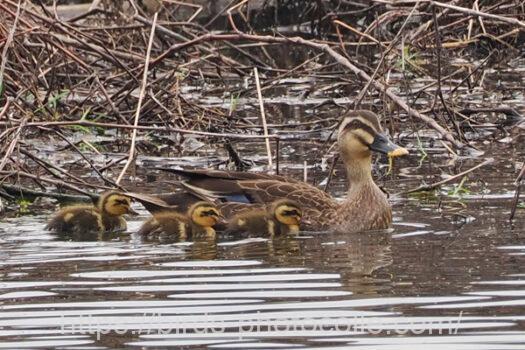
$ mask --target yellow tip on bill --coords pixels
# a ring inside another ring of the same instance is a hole
[[[395,157],[403,156],[409,154],[409,153],[407,149],[402,147],[400,147],[388,153],[388,157],[392,158]]]

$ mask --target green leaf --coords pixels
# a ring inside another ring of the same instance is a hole
[[[17,202],[19,206],[19,212],[23,214],[26,214],[30,212],[29,207],[32,202],[29,200],[22,198],[23,199],[18,199]]]
[[[456,185],[453,189],[449,190],[447,194],[450,196],[455,197],[462,197],[462,196],[470,194],[471,192],[468,188],[464,187],[464,184],[467,178],[468,177],[464,176],[458,185]]]
[[[64,89],[66,90],[61,90],[59,93],[51,95],[49,99],[48,100],[48,107],[53,108],[51,109],[56,109],[59,103],[69,94],[70,90]]]
[[[80,132],[85,134],[89,134],[91,131],[89,127],[87,127],[79,125],[70,125],[69,128],[75,131]]]

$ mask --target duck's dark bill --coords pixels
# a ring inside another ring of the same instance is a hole
[[[369,146],[371,150],[385,154],[386,154],[390,157],[396,157],[406,155],[408,154],[408,150],[395,144],[386,136],[382,134],[376,134],[373,143]]]

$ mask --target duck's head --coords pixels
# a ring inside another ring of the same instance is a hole
[[[106,192],[102,194],[99,200],[99,208],[102,212],[111,216],[120,216],[125,214],[138,215],[131,207],[131,201],[130,197],[126,196],[119,192],[112,192]]]
[[[299,227],[302,217],[302,211],[300,205],[294,201],[286,199],[284,199],[273,202],[270,209],[274,216],[277,221],[289,227],[294,231],[299,231]]]
[[[194,204],[190,207],[188,211],[188,215],[192,222],[196,225],[206,228],[210,228],[223,220],[223,218],[221,214],[217,208],[212,202],[201,201]]]
[[[395,144],[384,134],[376,114],[370,111],[362,110],[350,112],[341,123],[338,134],[338,142],[341,153],[346,159],[352,159],[369,158],[372,151],[382,153],[392,157],[402,156],[408,154],[408,150]]]

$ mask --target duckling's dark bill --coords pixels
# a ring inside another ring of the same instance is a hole
[[[386,154],[390,157],[397,157],[409,154],[408,153],[408,150],[405,148],[399,146],[394,143],[386,136],[379,133],[375,135],[373,143],[369,146],[371,150],[385,154]]]

